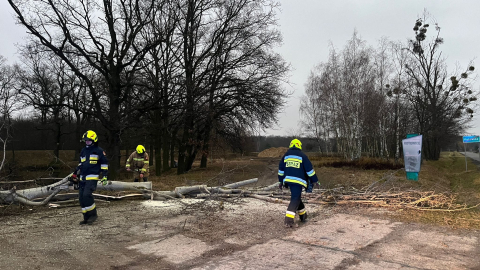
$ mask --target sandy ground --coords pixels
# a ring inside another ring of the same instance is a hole
[[[93,225],[78,225],[81,216],[79,207],[64,207],[23,215],[2,217],[0,232],[0,269],[226,269],[439,269],[480,269],[479,231],[452,230],[442,227],[432,227],[424,225],[393,222],[388,219],[391,212],[380,209],[351,208],[308,206],[309,221],[293,229],[283,228],[285,205],[270,203],[254,199],[240,199],[221,202],[186,199],[181,201],[145,201],[97,202],[100,219]]]

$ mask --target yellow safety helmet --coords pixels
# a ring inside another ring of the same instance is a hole
[[[296,139],[293,139],[290,143],[289,149],[290,148],[295,147],[301,150],[302,148],[302,142],[301,144],[300,140]]]
[[[82,141],[85,141],[90,140],[94,142],[97,142],[98,140],[97,134],[93,131],[92,130],[88,130],[88,131],[84,133],[82,137]]]
[[[142,145],[138,145],[136,149],[136,151],[138,154],[142,154],[146,152],[144,151],[146,151],[144,146]]]

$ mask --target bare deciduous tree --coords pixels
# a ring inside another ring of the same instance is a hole
[[[475,68],[471,65],[463,72],[455,71],[456,75],[449,75],[443,54],[440,49],[443,39],[440,35],[441,28],[435,23],[434,32],[431,39],[427,39],[427,31],[431,29],[427,19],[429,14],[425,13],[423,18],[418,19],[414,24],[415,39],[410,40],[407,49],[410,57],[405,66],[408,79],[407,96],[413,107],[419,128],[418,132],[424,136],[424,153],[426,158],[436,160],[440,157],[441,146],[455,135],[459,135],[467,126],[468,122],[473,114],[476,101],[475,93],[471,88],[470,76]]]
[[[15,84],[18,73],[18,67],[8,65],[5,58],[2,56],[0,56],[0,118],[0,148],[2,151],[2,157],[0,157],[0,171],[4,170],[4,166],[6,161],[6,148],[9,141],[12,135],[12,120],[13,114],[19,107],[16,98]],[[14,148],[12,151],[12,158],[14,161],[15,155]]]
[[[40,112],[40,130],[53,132],[55,144],[56,144],[53,154],[56,159],[58,159],[62,143],[62,137],[69,132],[64,127],[68,122],[68,115],[69,111],[67,107],[69,97],[75,93],[78,81],[66,65],[60,58],[56,58],[52,52],[38,51],[36,46],[29,44],[23,48],[21,58],[22,62],[21,71],[18,77],[18,94],[22,97],[22,101],[26,107],[31,107]]]
[[[143,60],[148,51],[159,43],[160,39],[148,40],[141,38],[141,34],[154,19],[158,10],[162,9],[162,1],[107,0],[101,1],[90,0],[70,1],[42,1],[28,2],[13,0],[8,0],[19,21],[43,46],[49,49],[64,61],[87,85],[92,98],[96,116],[109,133],[107,150],[110,161],[110,177],[115,178],[120,165],[120,139],[122,131],[128,127],[127,116],[131,115],[138,111],[139,106],[129,106],[130,99],[135,88],[136,76]],[[95,78],[85,71],[84,65],[91,67],[105,82],[101,86],[95,83]],[[105,99],[100,98],[102,92],[105,93]]]
[[[238,127],[269,126],[276,118],[276,110],[281,105],[286,94],[281,90],[280,81],[289,69],[279,55],[273,52],[272,48],[280,42],[280,33],[274,28],[276,4],[268,0],[242,0],[220,1],[187,0],[179,2],[179,9],[183,11],[180,16],[179,32],[183,38],[183,51],[182,60],[184,72],[184,120],[182,128],[183,133],[179,149],[178,174],[189,170],[198,152],[202,151],[202,164],[206,166],[206,160],[208,156],[210,133],[216,123],[221,123],[221,126],[233,126],[226,122],[239,123]]]

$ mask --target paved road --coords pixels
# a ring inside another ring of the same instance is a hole
[[[466,155],[467,157],[479,162],[480,162],[480,154],[478,153],[470,152],[466,152]],[[463,155],[465,155],[465,152],[458,152],[461,153]]]
[[[480,154],[478,153],[470,152],[466,152],[466,156],[471,159],[472,159],[473,163],[477,165],[480,169]],[[466,166],[466,170],[470,169],[470,170],[474,168],[471,168]],[[465,152],[458,152],[460,153],[465,156]]]

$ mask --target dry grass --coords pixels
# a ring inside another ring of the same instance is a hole
[[[221,159],[211,160],[206,168],[199,168],[199,163],[195,162],[192,170],[186,174],[180,175],[176,175],[176,169],[171,169],[167,172],[164,172],[161,177],[154,176],[150,177],[155,189],[162,190],[171,190],[178,186],[204,184],[210,186],[218,186],[243,180],[254,178],[259,178],[257,185],[267,185],[277,181],[277,163],[271,159],[255,158],[240,158],[233,160],[227,160]]]
[[[54,177],[60,177],[71,172],[71,171],[79,162],[73,160],[74,156],[74,151],[61,151],[59,160],[54,159],[53,151],[49,150],[32,150],[30,151],[15,151],[15,156],[10,150],[6,154],[6,162],[3,169],[0,173],[0,178],[16,181],[28,180],[37,178]],[[0,156],[3,156],[3,152],[0,152]]]
[[[407,181],[408,184],[403,187],[403,189],[413,189],[421,191],[432,191],[436,193],[444,193],[455,198],[455,203],[461,204],[470,207],[480,204],[480,174],[479,167],[470,160],[468,160],[468,166],[469,170],[465,172],[465,159],[463,155],[455,152],[443,152],[439,161],[425,161],[422,166],[418,182],[411,181]],[[419,222],[440,225],[444,225],[453,228],[463,228],[480,229],[480,209],[477,207],[465,211],[449,212],[434,212],[411,210],[408,209],[395,211],[395,216],[398,220],[403,221]]]

